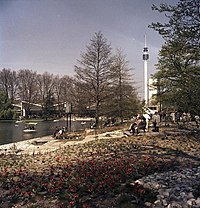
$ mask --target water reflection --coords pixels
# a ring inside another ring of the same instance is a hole
[[[38,131],[31,133],[24,133],[23,131],[25,126],[25,122],[17,123],[14,121],[0,121],[0,145],[5,144],[16,142],[24,140],[28,140],[28,139],[40,137],[49,135],[53,135],[54,132],[57,126],[59,128],[66,127],[67,125],[66,121],[60,121],[56,122],[50,121],[38,121],[36,126],[36,130]],[[81,125],[81,122],[77,121],[73,121],[71,124],[72,131],[75,131],[80,130],[88,126],[86,125]]]

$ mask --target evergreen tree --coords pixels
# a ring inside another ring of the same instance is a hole
[[[200,56],[200,47],[199,49],[200,41],[200,0],[180,0],[177,5],[173,6],[165,4],[162,4],[158,7],[154,5],[153,9],[165,14],[168,19],[168,23],[153,23],[150,27],[157,31],[162,36],[165,41],[165,43],[160,51],[157,67],[158,71],[154,76],[158,81],[160,90],[158,100],[162,100],[162,104],[166,107],[172,106],[179,110],[188,111],[195,113],[200,113],[200,108],[196,105],[200,101],[197,94],[200,94],[200,82],[199,84],[200,72],[199,64]]]
[[[13,119],[13,117],[15,113],[15,112],[12,108],[11,104],[11,100],[7,97],[7,94],[3,91],[1,89],[0,94],[0,119]]]

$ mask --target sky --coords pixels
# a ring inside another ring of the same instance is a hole
[[[152,4],[158,5],[161,3],[166,3],[174,6],[178,0],[0,0],[0,70],[4,68],[13,70],[28,69],[41,73],[47,72],[61,76],[65,75],[74,76],[74,66],[80,58],[80,54],[86,52],[86,47],[95,33],[101,31],[106,39],[110,43],[114,54],[117,48],[122,49],[129,63],[130,68],[133,68],[134,79],[139,93],[143,92],[143,80],[144,73],[142,56],[144,44],[144,37],[146,34],[147,46],[149,50],[148,71],[148,76],[156,72],[155,65],[157,62],[158,53],[164,41],[158,33],[147,26],[154,22],[159,22],[166,21],[165,17],[161,14],[151,9]]]

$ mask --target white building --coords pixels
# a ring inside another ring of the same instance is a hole
[[[158,92],[158,88],[157,87],[153,85],[156,81],[155,79],[149,78],[148,92],[149,96],[148,105],[151,109],[152,107],[152,110],[158,110],[158,106],[156,105],[155,104],[155,96],[156,96]]]

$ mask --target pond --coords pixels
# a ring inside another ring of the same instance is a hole
[[[60,128],[68,126],[67,125],[67,121],[61,120],[63,121],[55,121],[57,122],[51,121],[37,121],[36,130],[36,132],[28,133],[24,133],[23,131],[25,127],[25,123],[23,122],[17,123],[14,121],[0,121],[0,145],[21,141],[44,136],[51,135],[55,132],[56,127]],[[90,123],[88,122],[84,122],[84,126],[81,121],[72,121],[71,124],[71,130],[73,131],[84,130],[84,128],[89,127]]]

